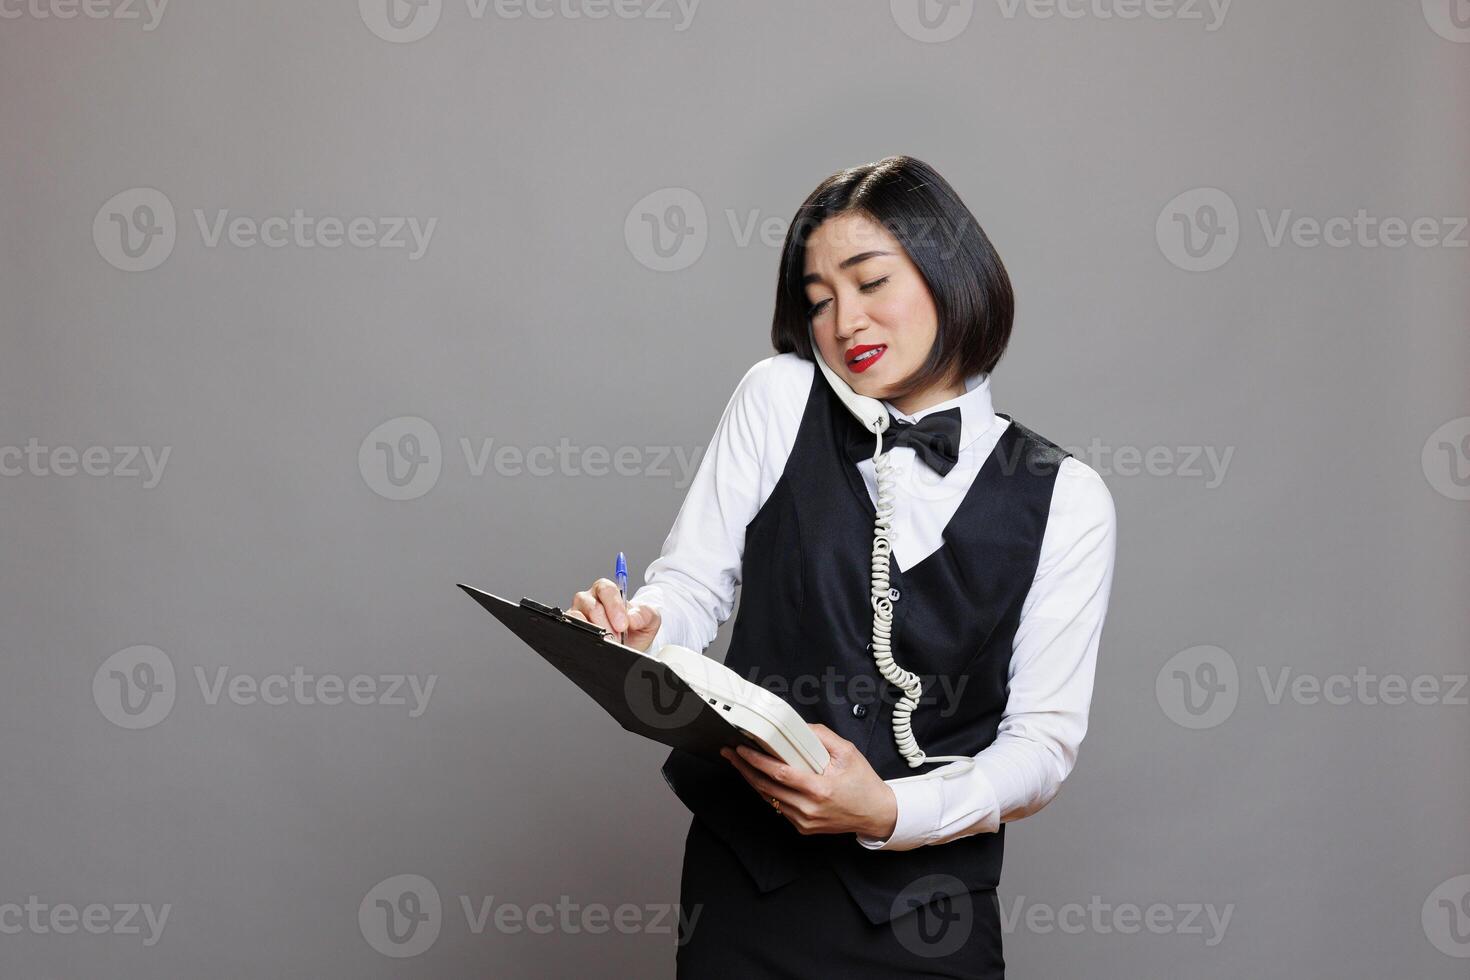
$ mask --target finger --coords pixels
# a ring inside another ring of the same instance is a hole
[[[619,632],[625,632],[628,625],[626,603],[616,583],[606,578],[600,578],[593,585],[591,590],[596,598],[608,612],[608,617],[614,629]]]
[[[583,613],[584,617],[587,621],[605,629],[612,629],[603,609],[591,591],[577,592],[574,602],[573,608]]]
[[[798,794],[794,794],[790,789],[768,779],[760,772],[737,756],[727,757],[755,791],[768,800],[774,796],[786,807],[795,808],[798,801]]]
[[[738,757],[759,771],[775,783],[790,787],[802,793],[807,793],[809,789],[806,781],[812,778],[809,774],[801,773],[782,761],[767,754],[743,745],[737,747]]]
[[[660,621],[658,611],[649,606],[638,604],[630,604],[627,609],[633,630],[639,632],[646,632],[650,630],[656,630]]]

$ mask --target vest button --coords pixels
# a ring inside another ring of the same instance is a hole
[[[900,591],[896,588],[890,588],[889,593],[889,597],[891,601],[898,601],[900,597]]]
[[[867,714],[867,709],[866,705],[860,704],[854,704],[851,709],[854,717],[861,718]]]

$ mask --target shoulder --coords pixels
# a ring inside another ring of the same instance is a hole
[[[794,411],[799,417],[807,399],[815,370],[815,364],[794,353],[781,353],[764,358],[750,366],[737,384],[730,403],[745,413],[768,417],[788,416]]]
[[[1058,580],[1055,576],[1110,576],[1116,549],[1116,513],[1109,489],[1097,471],[1073,455],[1064,454],[1057,465],[1042,536],[1035,575],[1035,580]]]
[[[801,357],[795,353],[779,353],[759,360],[748,369],[739,384],[762,393],[771,393],[779,389],[801,387],[803,396],[811,382],[815,366],[812,362]]]
[[[1054,498],[1061,494],[1062,504],[1078,517],[1088,519],[1090,523],[1112,527],[1115,523],[1115,507],[1108,487],[1097,471],[1074,456],[1068,455],[1060,464]]]
[[[1008,416],[1000,415],[1009,423],[1001,438],[1006,442],[1006,451],[1002,461],[1010,472],[1022,472],[1035,476],[1049,477],[1056,473],[1059,477],[1062,464],[1071,457],[1067,450]]]
[[[804,416],[816,365],[792,353],[767,356],[749,367],[741,378],[728,402],[721,424],[752,458],[759,461],[761,500],[769,492],[783,471],[796,442]]]
[[[1050,521],[1065,520],[1069,525],[1105,530],[1110,534],[1116,522],[1115,508],[1109,489],[1100,474],[1065,448],[1012,419],[1008,425],[1020,466],[1026,473],[1055,475],[1050,504]]]
[[[1039,572],[1062,561],[1069,554],[1069,561],[1101,562],[1100,567],[1111,567],[1116,546],[1116,514],[1113,500],[1106,484],[1096,470],[1070,454],[1060,464],[1050,503]]]

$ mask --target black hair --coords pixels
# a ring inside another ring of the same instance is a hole
[[[808,333],[808,303],[802,282],[807,239],[829,218],[856,212],[881,225],[898,240],[927,283],[937,312],[937,338],[924,364],[885,397],[900,398],[936,384],[955,384],[977,373],[991,371],[1004,353],[1012,328],[1014,300],[1011,284],[1003,263],[984,230],[948,182],[929,165],[910,156],[894,155],[869,164],[845,169],[825,178],[800,206],[786,236],[780,262],[771,340],[778,353],[794,352],[810,361],[821,355],[812,349]]]

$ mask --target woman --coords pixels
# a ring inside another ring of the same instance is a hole
[[[574,595],[569,614],[625,634],[625,643],[644,650],[672,643],[703,651],[741,598],[725,666],[783,695],[823,741],[832,760],[820,775],[791,771],[774,758],[742,747],[722,764],[674,750],[662,768],[667,782],[692,812],[681,881],[682,929],[677,957],[680,978],[857,976],[1001,978],[1004,972],[997,899],[1005,825],[1047,805],[1073,767],[1087,724],[1097,650],[1111,584],[1115,521],[1111,497],[1095,471],[991,407],[989,377],[1010,337],[1014,301],[1005,267],[978,223],[943,177],[918,159],[897,156],[833,174],[806,199],[786,235],[771,335],[777,354],[752,366],[737,386],[647,583],[625,603],[607,578]],[[875,426],[858,417],[863,397],[882,400]]]

